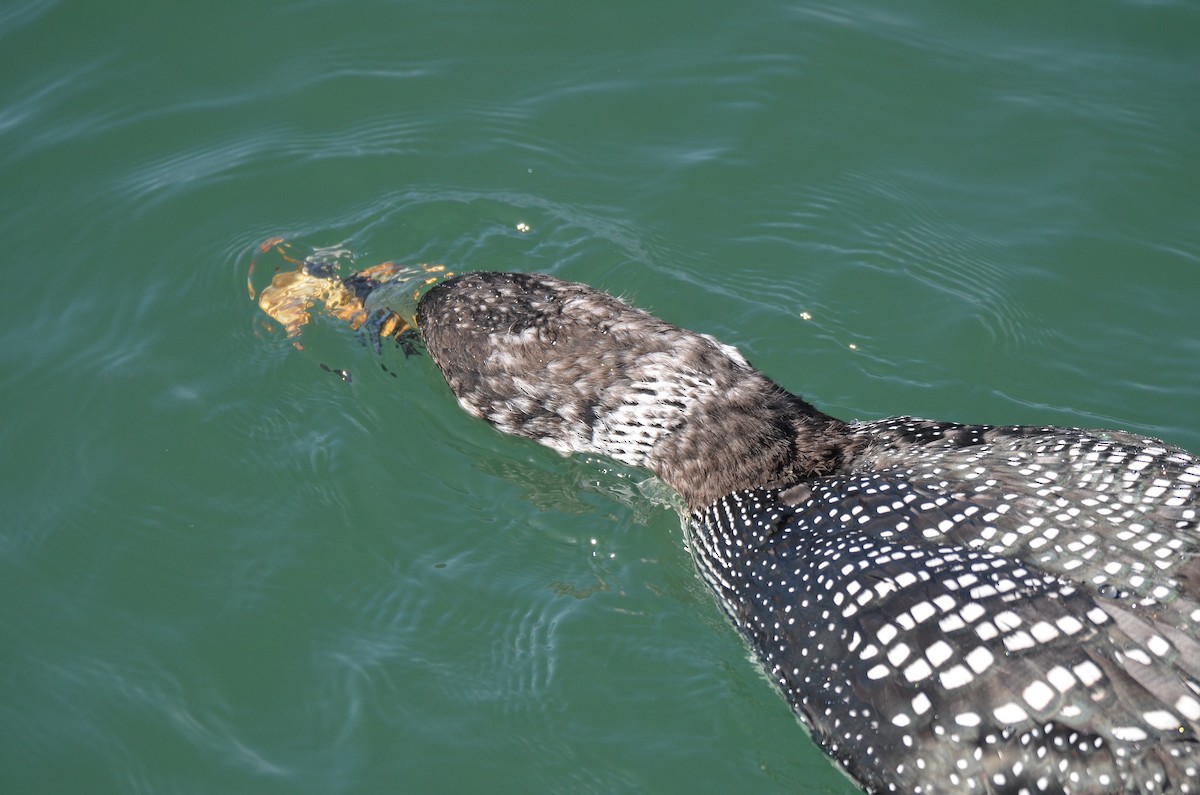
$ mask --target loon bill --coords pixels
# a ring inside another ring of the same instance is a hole
[[[826,415],[753,369],[735,348],[671,325],[596,289],[537,274],[471,273],[437,284],[419,300],[415,320],[431,356],[464,409],[504,432],[528,437],[563,453],[593,453],[651,469],[680,494],[690,510],[691,547],[700,573],[816,742],[864,789],[871,792],[1200,792],[1200,533],[1197,522],[1200,458],[1159,441],[1122,432],[1048,427],[964,425],[903,417],[853,424]]]

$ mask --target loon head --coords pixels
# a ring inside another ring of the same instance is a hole
[[[837,470],[845,454],[845,424],[822,413],[755,370],[736,349],[709,336],[678,328],[591,287],[537,274],[483,272],[467,274],[442,282],[421,298],[415,316],[427,348],[463,408],[503,432],[528,437],[561,452],[600,454],[656,472],[696,511],[737,488],[787,484]]]

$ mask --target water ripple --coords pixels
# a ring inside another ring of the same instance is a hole
[[[20,28],[33,22],[60,4],[61,0],[25,0],[25,2],[15,2],[0,8],[0,38],[12,33]]]

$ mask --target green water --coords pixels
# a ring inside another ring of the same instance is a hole
[[[957,3],[577,3],[353,2],[157,3],[6,0],[0,4],[0,217],[5,283],[0,295],[3,472],[0,481],[0,790],[6,793],[853,792],[812,746],[695,576],[674,515],[636,473],[503,438],[459,411],[427,358],[375,353],[333,322],[317,323],[298,352],[249,300],[245,279],[262,241],[281,234],[302,250],[331,249],[361,267],[389,259],[473,268],[536,269],[614,290],[674,321],[735,343],[761,368],[837,416],[866,419],[904,412],[943,419],[1125,427],[1200,451],[1200,6],[1184,2],[1014,3],[983,9]]]

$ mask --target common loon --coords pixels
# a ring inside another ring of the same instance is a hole
[[[441,282],[420,298],[415,317],[426,348],[464,409],[506,433],[528,437],[561,452],[599,454],[653,471],[682,497],[689,512],[689,541],[699,572],[819,746],[867,792],[941,793],[990,792],[1017,793],[1200,792],[1200,534],[1197,523],[1200,458],[1162,442],[1124,432],[1051,427],[968,425],[903,417],[851,423],[828,416],[753,368],[734,347],[672,325],[593,288],[534,273],[470,273]]]

